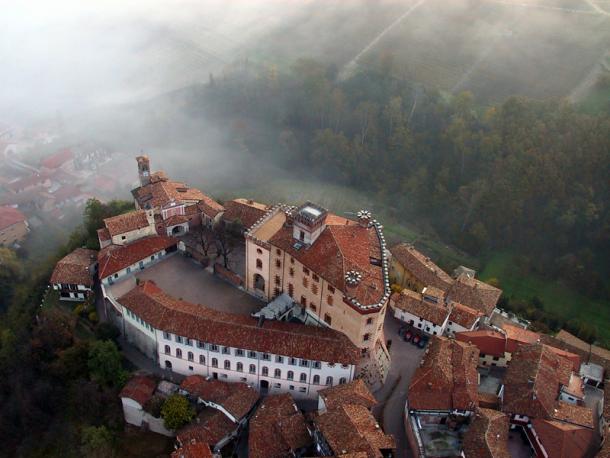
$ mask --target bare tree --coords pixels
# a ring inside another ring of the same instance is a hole
[[[229,256],[233,251],[235,244],[234,238],[227,229],[224,224],[218,224],[214,229],[214,237],[216,248],[217,254],[223,257],[223,264],[226,269],[229,269],[228,260],[229,260]]]
[[[204,256],[207,257],[211,248],[214,244],[214,239],[213,235],[208,228],[207,228],[202,224],[200,228],[200,243]]]

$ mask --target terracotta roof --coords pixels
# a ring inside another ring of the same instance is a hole
[[[536,343],[540,341],[540,336],[539,334],[520,327],[504,323],[502,328],[506,334],[507,340],[506,352],[513,353],[521,346]]]
[[[467,458],[510,458],[508,447],[509,417],[502,413],[492,409],[479,408],[471,422],[469,427],[464,436],[463,443],[463,452]]]
[[[353,222],[349,224],[339,225],[328,224],[328,217],[326,226],[316,241],[311,246],[296,249],[292,228],[283,225],[269,238],[268,242],[284,251],[348,296],[357,300],[360,304],[367,305],[378,304],[382,299],[385,293],[384,276],[382,266],[373,264],[370,260],[375,259],[380,263],[382,258],[380,242],[374,227],[365,227]],[[345,281],[345,274],[350,271],[357,271],[362,275],[362,279],[354,286],[348,286]]]
[[[77,248],[71,253],[62,258],[56,265],[50,279],[50,284],[67,284],[91,286],[94,284],[92,276],[91,266],[97,262],[97,251],[83,248]]]
[[[610,422],[610,382],[606,382],[604,385],[604,395],[603,412],[603,416],[609,424]]]
[[[177,244],[178,240],[172,237],[164,236],[151,236],[146,238],[140,239],[128,245],[123,246],[111,245],[104,248],[98,253],[99,271],[99,278],[103,279],[156,253]]]
[[[127,213],[104,219],[104,223],[111,237],[144,228],[150,225],[147,218],[146,211],[142,210],[135,210]]]
[[[121,391],[119,397],[123,397],[132,399],[139,403],[143,407],[152,397],[156,388],[156,382],[153,378],[148,376],[136,375],[131,378],[126,384]]]
[[[327,409],[333,409],[345,404],[358,404],[370,409],[378,403],[362,379],[356,379],[351,382],[346,384],[341,384],[321,390],[317,394],[324,399]]]
[[[205,401],[212,402],[221,406],[238,420],[244,417],[253,407],[259,397],[258,392],[244,383],[229,383],[218,380],[207,380],[203,376],[197,375],[192,375],[186,377],[179,387],[190,394]]]
[[[536,433],[549,457],[556,458],[581,458],[589,456],[593,456],[592,452],[596,449],[595,434],[593,430],[574,425],[561,422],[541,419],[533,419],[533,425]]]
[[[523,415],[534,418],[543,418],[548,419],[553,418],[561,385],[568,385],[573,366],[570,361],[555,354],[548,346],[540,344],[521,346],[513,355],[504,378],[505,389],[502,410],[507,413]]]
[[[610,458],[610,428],[606,428],[605,435],[605,439],[603,443],[602,447],[598,454],[597,453],[596,458]]]
[[[359,360],[359,351],[344,334],[331,329],[284,322],[267,320],[262,326],[258,326],[258,320],[248,316],[227,313],[214,310],[204,306],[177,300],[166,294],[151,281],[142,283],[120,298],[119,302],[156,328],[162,330],[197,340],[235,348],[242,348],[275,354],[343,364],[356,364]]]
[[[74,155],[72,151],[68,148],[60,150],[52,154],[41,160],[41,166],[46,168],[53,169],[57,168],[72,159],[73,159]]]
[[[456,333],[455,338],[460,341],[464,342],[471,343],[477,347],[482,355],[489,355],[497,357],[503,357],[506,350],[506,336],[502,333],[496,331],[479,329],[479,330]]]
[[[367,458],[379,458],[383,456],[380,450],[393,450],[396,446],[393,436],[385,434],[369,410],[364,406],[352,404],[346,404],[336,409],[330,410],[316,417],[314,423],[336,456],[347,456],[352,453],[366,453]]]
[[[180,429],[177,433],[177,439],[180,445],[196,442],[207,444],[208,446],[213,447],[237,429],[238,425],[230,420],[225,414],[218,410],[210,408],[204,408],[194,421]]]
[[[193,443],[187,443],[183,446],[171,453],[171,458],[213,458],[213,455],[208,445],[200,442]]]
[[[248,229],[258,221],[269,210],[268,206],[248,199],[238,198],[225,203],[225,211],[222,217],[224,221],[233,223],[238,221],[244,228]]]
[[[30,187],[40,185],[49,179],[49,177],[46,173],[42,173],[38,174],[36,173],[29,176],[21,178],[17,180],[11,182],[4,185],[8,190],[14,192],[18,192]]]
[[[478,310],[489,316],[495,307],[502,293],[501,290],[476,279],[472,278],[465,274],[461,274],[455,279],[450,287],[447,291],[447,295],[448,299]]]
[[[425,300],[422,295],[405,288],[402,292],[393,296],[394,302],[394,307],[440,326],[444,324],[451,311],[449,307],[444,302],[440,301],[436,303]]]
[[[552,413],[551,418],[560,421],[588,428],[594,428],[595,422],[593,412],[591,408],[585,406],[581,406],[562,401],[558,401]]]
[[[401,243],[391,248],[390,250],[394,259],[395,259],[405,268],[423,285],[436,287],[444,291],[448,290],[453,282],[452,278],[426,256],[407,243]]]
[[[248,458],[283,458],[300,449],[309,447],[313,442],[308,430],[305,418],[295,404],[291,396],[287,394],[275,395],[265,397],[249,421],[248,446]]]
[[[188,222],[188,217],[184,215],[174,215],[164,220],[164,224],[166,228],[181,224]]]
[[[479,311],[466,306],[452,301],[449,305],[451,312],[449,316],[449,321],[456,323],[463,327],[467,329],[471,329],[479,318],[484,314]]]
[[[479,350],[473,345],[451,339],[434,336],[429,346],[427,352],[420,365],[416,370],[409,386],[408,395],[409,408],[417,410],[438,410],[443,411],[456,409],[474,411],[478,403],[478,374],[476,369],[478,364]]]
[[[22,212],[15,208],[8,206],[0,207],[0,230],[3,230],[15,224],[25,222],[26,218]]]
[[[590,345],[584,341],[564,330],[560,330],[558,334],[554,337],[559,340],[575,347],[583,351],[590,352],[595,355],[607,361],[610,361],[610,350],[593,345]]]
[[[102,228],[97,230],[98,238],[100,242],[106,241],[110,241],[111,239],[110,233],[106,227]]]

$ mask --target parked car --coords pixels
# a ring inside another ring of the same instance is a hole
[[[417,335],[414,335],[411,341],[412,344],[417,346],[421,339],[421,336],[416,334]]]
[[[405,342],[407,342],[411,341],[412,337],[413,337],[413,333],[409,330],[408,330],[404,333],[403,338]]]
[[[407,327],[405,326],[401,326],[398,331],[399,336],[402,337],[403,337],[406,331],[407,331]]]
[[[422,336],[422,337],[418,344],[417,343],[418,347],[424,349],[427,344],[429,340],[429,337],[427,336]]]

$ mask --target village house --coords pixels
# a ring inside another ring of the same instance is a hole
[[[74,155],[73,151],[69,148],[64,148],[44,158],[40,162],[41,170],[44,172],[52,172],[60,168],[66,171],[70,171],[74,170]]]
[[[405,410],[405,425],[408,441],[413,454],[418,457],[451,456],[458,456],[461,450],[460,438],[470,421],[478,406],[478,393],[479,375],[477,371],[478,349],[473,345],[444,337],[433,337],[425,355],[410,382]]]
[[[510,416],[511,430],[520,429],[528,439],[531,450],[538,456],[551,457],[569,456],[576,458],[592,456],[599,447],[601,433],[598,416],[588,407],[569,399],[569,393],[573,390],[570,386],[573,382],[573,362],[552,351],[550,347],[540,344],[520,346],[513,356],[503,381],[502,400],[502,411]]]
[[[29,226],[25,215],[17,209],[9,206],[2,206],[0,209],[0,245],[5,246],[11,246],[24,240],[29,231]]]
[[[394,456],[396,446],[394,436],[385,434],[370,410],[376,403],[375,399],[362,381],[356,380],[348,384],[327,389],[319,392],[319,406],[323,406],[315,415],[313,421],[313,435],[316,451],[319,456],[356,456],[364,458],[380,458]]]
[[[240,232],[242,233],[250,228],[264,216],[269,209],[267,205],[249,199],[239,198],[228,201],[224,204],[225,210],[222,216],[222,221],[226,224],[228,228],[236,232]]]
[[[349,382],[354,378],[359,357],[358,349],[341,333],[327,328],[284,322],[257,319],[247,316],[217,311],[204,306],[173,298],[165,293],[151,281],[144,281],[135,286],[132,290],[111,302],[120,318],[119,325],[126,339],[158,363],[160,367],[184,375],[196,374],[224,381],[246,383],[256,388],[263,394],[291,393],[295,398],[315,399],[318,392],[326,387]]]
[[[248,458],[274,458],[312,456],[308,451],[312,448],[313,442],[304,416],[300,411],[289,394],[279,394],[265,397],[249,420],[248,433]]]
[[[478,408],[476,411],[464,436],[462,456],[466,458],[511,458],[508,446],[509,420],[508,416],[496,410],[482,408]]]
[[[104,219],[105,228],[109,237],[110,243],[117,245],[127,245],[136,240],[149,236],[153,236],[157,235],[155,226],[154,217],[152,210],[138,210]],[[106,232],[104,232],[105,241],[100,240],[100,247],[104,241],[104,246],[109,242],[105,236]]]
[[[260,221],[250,228],[246,235],[246,289],[254,295],[268,301],[285,292],[317,322],[342,332],[372,360],[379,363],[376,368],[384,380],[387,366],[382,363],[390,360],[383,336],[383,323],[390,293],[388,274],[388,263],[385,251],[385,240],[379,223],[371,218],[367,211],[360,211],[358,221],[353,221],[330,213],[324,208],[309,202],[297,208],[278,205],[271,208]]]
[[[172,452],[171,458],[214,458],[215,455],[211,452],[210,447],[206,444],[198,442],[193,443],[188,443]]]
[[[69,301],[84,301],[92,294],[97,265],[97,251],[83,248],[78,248],[60,260],[56,265],[50,279],[50,283],[53,289],[59,292],[59,299]]]
[[[210,227],[219,221],[225,208],[198,189],[190,187],[184,183],[169,180],[163,171],[151,173],[150,168],[150,159],[146,156],[137,157],[140,186],[132,190],[133,195],[137,209],[153,210],[157,233],[161,235],[181,235],[202,224]]]

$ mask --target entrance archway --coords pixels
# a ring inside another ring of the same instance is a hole
[[[256,273],[255,275],[254,273],[254,288],[261,291],[265,292],[265,280],[260,274]]]
[[[165,363],[165,367],[166,369],[170,369],[171,371],[172,367],[172,363],[170,361],[166,360]]]
[[[261,380],[260,382],[260,386],[261,394],[265,394],[268,392],[269,388],[269,382],[266,380]]]

